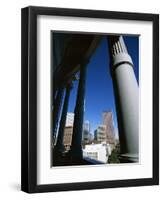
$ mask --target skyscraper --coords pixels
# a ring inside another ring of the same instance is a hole
[[[71,112],[67,113],[66,122],[66,126],[65,124],[66,127],[71,126],[73,126],[74,120],[74,113],[69,113]]]
[[[103,123],[106,127],[106,142],[109,143],[113,148],[115,145],[115,132],[114,128],[113,113],[110,111],[104,111],[103,114]]]
[[[72,140],[73,129],[74,117],[74,113],[67,113],[66,122],[65,128],[64,131],[64,142],[63,140],[64,146],[66,151],[70,150],[70,148]]]
[[[98,126],[94,133],[94,142],[98,143],[105,142],[106,142],[106,126],[104,125],[98,125]]]
[[[90,133],[90,122],[87,120],[86,120],[83,125],[83,130],[84,130],[89,133]]]
[[[90,127],[90,122],[87,120],[86,120],[83,125],[83,136],[82,141],[83,139],[84,144],[87,143],[89,143],[91,140]]]

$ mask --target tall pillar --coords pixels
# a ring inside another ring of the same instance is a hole
[[[119,132],[120,144],[120,158],[121,162],[138,162],[139,156],[139,90],[137,81],[134,72],[132,59],[128,53],[122,36],[108,36],[108,44],[110,52],[111,66],[111,70],[114,88],[115,97],[118,121]]]
[[[64,102],[62,113],[61,120],[60,119],[60,124],[59,128],[57,141],[56,146],[56,150],[58,153],[62,153],[64,150],[64,146],[63,142],[64,136],[64,132],[66,121],[68,107],[70,94],[70,89],[71,91],[72,86],[70,83],[66,88],[66,93],[65,97]]]
[[[53,137],[56,137],[56,135],[58,124],[60,113],[62,101],[63,96],[64,92],[64,88],[62,87],[61,86],[58,90],[55,101],[54,102],[52,116],[52,122],[53,126],[52,127],[53,133]]]
[[[83,128],[84,110],[84,106],[85,92],[86,76],[87,62],[85,62],[80,65],[80,76],[78,88],[76,104],[74,113],[75,113],[74,119],[73,130],[72,140],[70,154],[72,158],[77,159],[82,159],[82,136]]]

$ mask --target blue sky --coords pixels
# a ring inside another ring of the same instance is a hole
[[[108,50],[106,37],[104,37],[96,51],[93,56],[92,56],[88,65],[87,72],[86,88],[85,101],[85,111],[84,120],[88,120],[90,121],[91,129],[91,133],[94,134],[94,130],[96,129],[99,124],[102,124],[102,112],[106,110],[111,110],[113,113],[114,122],[115,126],[115,129],[117,129],[117,117],[116,113],[114,95],[113,90],[112,79],[110,73],[109,66],[110,68],[109,52]],[[124,36],[124,40],[127,47],[129,53],[133,60],[134,65],[134,69],[137,80],[138,80],[139,74],[138,62],[139,62],[138,52],[139,48],[139,43],[138,36]],[[77,81],[76,81],[72,90],[71,93],[69,105],[68,112],[74,112],[78,83]]]

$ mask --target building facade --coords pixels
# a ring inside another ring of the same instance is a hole
[[[95,131],[94,134],[94,142],[97,143],[106,142],[106,126],[104,125],[99,125]]]
[[[65,128],[66,127],[73,126],[74,120],[74,113],[69,113],[71,112],[67,113],[66,120]]]
[[[73,129],[74,117],[74,113],[67,113],[66,120],[66,122],[64,130],[64,135],[63,142],[65,150],[66,151],[70,150],[72,139]]]
[[[90,122],[87,120],[86,120],[83,125],[83,129],[82,142],[85,146],[85,144],[91,143],[92,139],[92,136],[90,132]]]
[[[113,113],[110,111],[104,111],[102,115],[103,115],[103,124],[105,125],[106,129],[106,142],[109,143],[114,149],[115,143],[115,132],[114,128]]]
[[[64,133],[64,139],[63,140],[65,151],[69,151],[70,149],[71,144],[72,140],[73,126],[67,126],[66,128],[65,126]]]
[[[111,149],[110,145],[105,143],[104,141],[103,143],[97,144],[92,144],[86,145],[84,149],[83,150],[83,156],[88,157],[92,159],[100,161],[104,163],[108,163],[108,158],[111,153]]]

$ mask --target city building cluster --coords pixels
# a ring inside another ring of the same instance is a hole
[[[88,157],[92,159],[98,160],[102,162],[107,163],[108,162],[108,158],[112,151],[115,147],[116,146],[115,131],[114,125],[113,114],[111,111],[104,111],[102,114],[103,119],[103,123],[98,125],[97,126],[96,130],[94,130],[94,133],[91,133],[91,125],[89,120],[84,121],[83,126],[82,143],[83,155],[84,157]],[[63,142],[66,153],[70,150],[71,146],[73,130],[74,118],[74,113],[67,113],[66,122],[64,130],[64,137]]]

